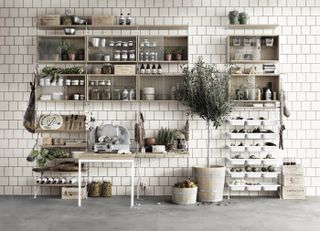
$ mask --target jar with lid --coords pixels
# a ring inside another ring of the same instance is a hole
[[[150,60],[153,61],[155,60],[155,53],[154,52],[150,52],[149,57]]]
[[[114,41],[110,41],[109,44],[110,47],[114,47],[115,44]]]
[[[102,97],[99,97],[103,100],[111,100],[111,82],[110,80],[106,80],[106,86],[102,88],[101,88],[100,92],[100,96]]]
[[[129,60],[131,61],[135,61],[135,57],[136,59],[135,54],[135,50],[130,50],[129,53]]]
[[[116,47],[121,47],[122,45],[122,41],[117,41],[115,44]]]
[[[121,60],[123,61],[127,61],[128,59],[128,55],[127,50],[122,50],[121,53]]]
[[[99,100],[100,98],[100,93],[98,89],[99,88],[92,88],[90,91],[90,99],[93,100]]]
[[[134,45],[133,41],[128,41],[128,45],[129,47],[133,47]]]
[[[149,53],[147,50],[144,54],[144,61],[149,61]]]
[[[112,65],[109,63],[105,64],[104,64],[102,69],[102,73],[105,74],[112,74]]]
[[[121,57],[120,50],[115,50],[114,53],[114,60],[116,61],[120,61]]]
[[[114,89],[113,94],[113,99],[116,100],[121,100],[121,94],[120,89]]]
[[[124,41],[122,43],[122,47],[128,47],[128,42]]]
[[[147,40],[149,39],[144,39],[144,45],[145,47],[149,47],[150,45],[149,41]]]

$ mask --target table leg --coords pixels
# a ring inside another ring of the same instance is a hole
[[[81,169],[82,171],[81,166],[81,160],[78,160],[78,207],[81,207]]]
[[[132,161],[131,164],[131,207],[135,206],[134,205],[134,161]]]

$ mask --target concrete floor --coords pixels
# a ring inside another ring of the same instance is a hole
[[[179,206],[171,204],[168,198],[158,197],[147,197],[136,202],[141,205],[129,210],[129,197],[115,197],[108,199],[101,198],[97,199],[90,198],[83,201],[83,207],[78,208],[75,201],[67,201],[55,198],[41,197],[35,200],[30,197],[0,197],[0,231],[34,231],[38,230],[45,231],[94,231],[113,231],[118,230],[143,231],[184,230],[202,231],[211,230],[222,231],[226,230],[257,231],[268,230],[272,231],[279,230],[283,231],[292,230],[315,231],[320,229],[320,198],[309,198],[304,201],[281,200],[272,198],[241,198],[231,199],[230,203],[224,202],[219,205],[215,204],[201,204],[193,206]]]

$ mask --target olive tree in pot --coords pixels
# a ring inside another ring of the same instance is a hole
[[[227,117],[231,112],[231,104],[228,98],[228,83],[229,75],[218,72],[218,71],[215,65],[207,64],[199,58],[199,59],[192,69],[185,67],[183,71],[185,75],[183,86],[178,89],[176,93],[176,97],[183,104],[189,108],[189,114],[193,115],[197,115],[201,118],[206,121],[207,133],[207,167],[193,167],[193,172],[196,183],[199,187],[198,194],[198,200],[205,202],[214,202],[221,201],[223,197],[225,174],[225,167],[217,165],[210,165],[210,126],[211,122],[216,129],[222,125]]]

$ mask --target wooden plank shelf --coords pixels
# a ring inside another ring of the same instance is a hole
[[[44,187],[78,187],[78,186],[77,182],[76,184],[35,184],[31,186]],[[86,183],[82,183],[81,186],[82,187],[86,186]]]
[[[229,24],[225,26],[227,29],[275,29],[280,25],[276,24]]]
[[[92,30],[186,30],[188,29],[188,25],[177,24],[177,25],[172,24],[168,25],[147,25],[149,24],[143,25],[119,25],[114,24],[110,25],[99,26],[91,25],[63,25],[51,26],[37,25],[37,29],[44,30],[61,30],[65,28],[75,28],[79,30],[87,30],[85,29]]]

